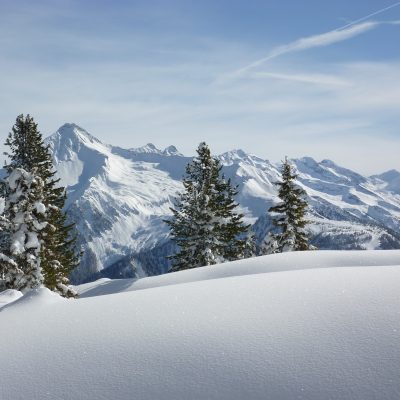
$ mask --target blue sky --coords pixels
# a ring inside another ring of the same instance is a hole
[[[1,0],[0,5],[0,105],[0,132],[4,140],[18,113],[30,113],[35,117],[43,134],[47,136],[65,122],[75,122],[105,142],[127,147],[137,147],[150,141],[161,148],[174,143],[184,154],[192,154],[199,141],[206,140],[216,154],[238,147],[273,161],[288,157],[311,156],[319,160],[328,158],[367,175],[393,168],[400,169],[400,3],[384,0],[365,1],[269,0],[140,1],[70,0],[35,1]]]

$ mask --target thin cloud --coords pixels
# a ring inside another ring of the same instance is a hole
[[[265,57],[254,62],[229,74],[224,77],[232,79],[240,77],[250,70],[280,56],[290,53],[302,51],[313,48],[320,47],[324,47],[339,42],[344,41],[376,28],[381,22],[365,22],[359,24],[353,25],[344,29],[339,30],[335,30],[320,34],[298,39],[288,44],[276,47]]]
[[[343,29],[348,27],[359,23],[371,18],[372,17],[382,13],[400,5],[400,1],[386,7],[376,11],[372,13],[358,19],[354,21],[348,23],[340,28],[338,29]],[[397,22],[398,24],[398,21],[395,21],[395,23]]]
[[[350,82],[339,77],[332,75],[325,74],[321,74],[313,73],[315,74],[301,73],[291,74],[271,72],[255,72],[249,77],[257,79],[262,78],[266,78],[290,81],[302,83],[313,84],[317,85],[340,86],[349,86],[352,84]]]

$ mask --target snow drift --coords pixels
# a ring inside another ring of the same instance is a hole
[[[1,338],[0,395],[1,400],[44,399],[209,399],[360,399],[399,399],[400,392],[400,251],[339,253],[319,251],[268,256],[140,280],[122,280],[111,289],[105,280],[79,287],[84,296],[97,295],[76,300],[55,301],[54,295],[45,290],[39,290],[8,305],[0,313]]]

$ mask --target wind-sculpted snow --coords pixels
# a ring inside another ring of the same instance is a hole
[[[215,266],[191,269],[179,272],[137,279],[102,279],[75,287],[81,298],[130,291],[140,290],[164,286],[181,284],[200,281],[266,273],[311,269],[352,267],[395,266],[400,265],[400,250],[380,251],[319,251],[317,255],[314,251],[292,252],[252,258],[245,261],[241,260],[230,262]]]
[[[71,220],[76,222],[80,242],[85,252],[80,266],[73,275],[74,282],[83,282],[102,275],[113,277],[162,273],[168,268],[165,256],[174,247],[168,244],[168,229],[163,220],[171,215],[170,209],[177,192],[182,190],[181,178],[191,157],[185,157],[172,145],[161,151],[150,143],[140,148],[126,149],[104,144],[75,124],[66,124],[46,140],[52,151],[55,164],[62,182],[68,189],[67,209]],[[310,229],[314,244],[323,249],[379,249],[400,248],[400,194],[396,194],[397,171],[369,178],[339,166],[328,160],[318,162],[308,157],[292,161],[299,173],[299,184],[306,190],[311,208],[309,218],[312,223]],[[248,223],[256,223],[255,229],[260,242],[270,228],[270,220],[265,215],[267,209],[278,200],[274,184],[279,178],[279,166],[239,149],[219,155],[225,176],[240,187],[237,199]]]
[[[0,311],[1,338],[0,345],[0,399],[5,400],[51,400],[55,399],[98,400],[146,400],[163,399],[230,400],[299,399],[394,400],[400,398],[400,251],[378,252],[309,252],[297,260],[296,255],[284,254],[220,265],[144,279],[143,290],[133,290],[131,281],[120,280],[118,290],[110,290],[108,295],[57,301],[54,294],[42,289],[26,295]],[[149,280],[159,281],[156,285],[148,285]],[[122,293],[124,282],[128,291]]]
[[[7,289],[0,292],[0,309],[7,305],[7,304],[15,302],[17,300],[23,296],[21,292],[13,289]]]

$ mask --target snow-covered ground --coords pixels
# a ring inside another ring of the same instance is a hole
[[[0,294],[0,304],[14,300],[0,311],[0,400],[41,399],[107,400],[112,399],[316,399],[400,399],[400,251],[371,251],[349,252],[317,251],[268,256],[139,280],[99,281],[77,287],[82,294],[80,300],[64,300],[45,289],[30,293],[18,299],[18,293],[10,291]]]

